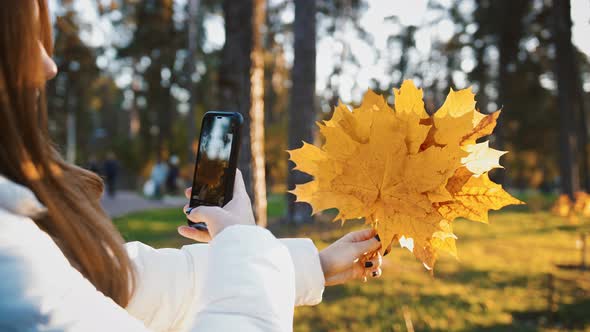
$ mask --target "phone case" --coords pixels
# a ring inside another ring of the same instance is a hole
[[[233,193],[235,178],[241,143],[241,132],[243,121],[243,117],[239,112],[210,111],[204,115],[201,126],[202,129],[208,117],[221,116],[230,116],[233,118],[232,124],[235,126],[233,131],[234,137],[232,144],[228,170],[227,169],[224,193],[224,199],[223,206],[233,199]],[[203,231],[207,231],[207,227],[205,223],[201,222],[199,223],[195,223],[187,219],[188,225],[192,227]],[[192,197],[189,201],[189,208],[184,212],[187,214],[199,205],[193,204]],[[196,168],[199,162],[200,152],[200,143],[195,162],[195,170],[194,174],[196,174],[197,169]],[[199,138],[201,137],[201,133],[199,133]],[[217,206],[212,204],[211,204],[211,206]]]

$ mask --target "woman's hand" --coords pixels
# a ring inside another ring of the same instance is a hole
[[[238,224],[249,225],[255,225],[255,222],[249,198],[246,191],[242,175],[238,168],[236,173],[232,200],[226,204],[223,208],[211,206],[200,206],[192,210],[187,217],[193,222],[206,222],[209,231],[203,231],[187,226],[180,226],[177,231],[183,236],[190,239],[201,242],[209,242],[214,237],[227,227]],[[185,196],[190,200],[191,188],[185,189]],[[184,212],[188,208],[188,204],[183,209]]]
[[[341,284],[354,279],[362,279],[366,280],[366,276],[377,277],[381,276],[381,271],[382,257],[379,251],[381,244],[376,237],[376,232],[372,229],[366,229],[360,231],[352,232],[341,238],[320,252],[320,260],[326,282],[326,286]]]

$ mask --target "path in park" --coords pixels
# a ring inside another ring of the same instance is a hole
[[[183,197],[168,197],[168,196],[161,200],[151,200],[143,197],[135,192],[127,191],[119,191],[114,198],[110,198],[105,195],[100,199],[105,210],[111,218],[119,217],[129,213],[146,210],[164,208],[176,207],[180,209],[185,205],[187,200]]]

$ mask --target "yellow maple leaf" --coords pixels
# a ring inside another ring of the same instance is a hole
[[[342,220],[363,218],[377,230],[384,250],[394,241],[411,245],[411,252],[430,269],[442,251],[457,257],[456,245],[451,223],[457,216],[487,222],[487,210],[521,202],[513,198],[498,185],[488,180],[487,171],[499,166],[499,158],[504,152],[490,149],[487,142],[476,144],[476,139],[490,134],[496,122],[499,112],[487,116],[476,111],[474,95],[469,89],[450,92],[444,104],[432,117],[424,110],[423,92],[410,81],[404,81],[401,87],[393,91],[395,100],[392,108],[382,96],[368,90],[360,106],[353,109],[341,104],[336,107],[331,119],[318,124],[325,142],[319,147],[304,143],[303,147],[288,152],[298,170],[311,174],[314,179],[310,182],[298,185],[290,192],[297,196],[297,201],[310,203],[314,213],[331,208],[337,208],[339,212],[334,220]]]
[[[470,89],[455,91],[452,88],[444,103],[438,111],[434,115],[433,119],[436,130],[434,136],[435,142],[439,144],[452,145],[458,145],[460,141],[474,129],[474,120],[476,112],[475,107],[475,96]]]
[[[462,164],[477,177],[495,168],[503,168],[499,162],[499,158],[503,155],[507,153],[507,151],[501,151],[493,149],[489,147],[489,140],[478,144],[471,144],[464,146],[464,150],[470,154],[461,160]]]
[[[497,124],[497,120],[501,113],[501,111],[497,111],[492,113],[488,115],[485,115],[476,111],[474,117],[474,129],[462,138],[462,145],[470,144],[474,144],[478,138],[490,135],[493,131]]]
[[[459,217],[463,217],[475,221],[488,223],[488,210],[498,210],[508,205],[513,205],[524,204],[520,200],[516,199],[502,189],[501,185],[495,183],[490,180],[487,173],[485,173],[478,177],[472,176],[455,192],[457,185],[454,180],[449,181],[449,185],[448,189],[453,197],[453,201],[440,203],[434,203],[439,213],[446,219],[451,221]],[[462,177],[458,181],[462,181],[466,178]]]
[[[451,223],[446,220],[442,220],[439,225],[444,231],[438,231],[434,233],[431,239],[422,246],[415,246],[412,239],[408,239],[404,238],[400,239],[400,246],[407,248],[421,261],[422,261],[425,267],[430,270],[434,268],[434,262],[438,259],[440,252],[445,252],[455,258],[458,259],[456,244],[457,236],[453,233]]]
[[[417,153],[429,132],[431,126],[427,125],[422,125],[416,126],[415,124],[421,121],[429,118],[428,112],[426,113],[423,100],[423,93],[421,89],[416,88],[412,81],[404,81],[400,89],[393,89],[394,93],[395,101],[394,105],[395,113],[407,135],[405,139],[409,153],[413,154]]]

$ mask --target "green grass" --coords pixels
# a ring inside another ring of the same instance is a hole
[[[458,239],[459,262],[450,257],[441,257],[432,276],[404,249],[396,248],[384,260],[382,278],[365,283],[357,282],[325,289],[323,304],[313,307],[303,307],[296,310],[295,331],[407,331],[404,316],[411,321],[416,331],[590,331],[590,272],[556,267],[580,263],[580,253],[575,243],[581,232],[590,233],[590,225],[570,225],[565,221],[546,212],[529,212],[518,209],[492,214],[490,225],[459,220],[453,226]],[[139,240],[158,247],[175,247],[189,242],[180,238],[175,229],[184,220],[181,212],[174,210],[160,210],[131,215],[114,221],[128,240]],[[320,216],[315,224],[298,227],[271,225],[272,232],[282,237],[311,237],[320,249],[351,230],[363,226],[352,221],[343,227],[328,222],[329,216]],[[553,314],[547,315],[548,273],[555,276],[555,305]],[[284,211],[269,205],[269,210]],[[282,215],[275,212],[274,217]]]
[[[270,193],[267,198],[267,206],[268,218],[273,219],[281,218],[285,216],[287,207],[287,203],[285,197],[285,195],[277,194]]]

